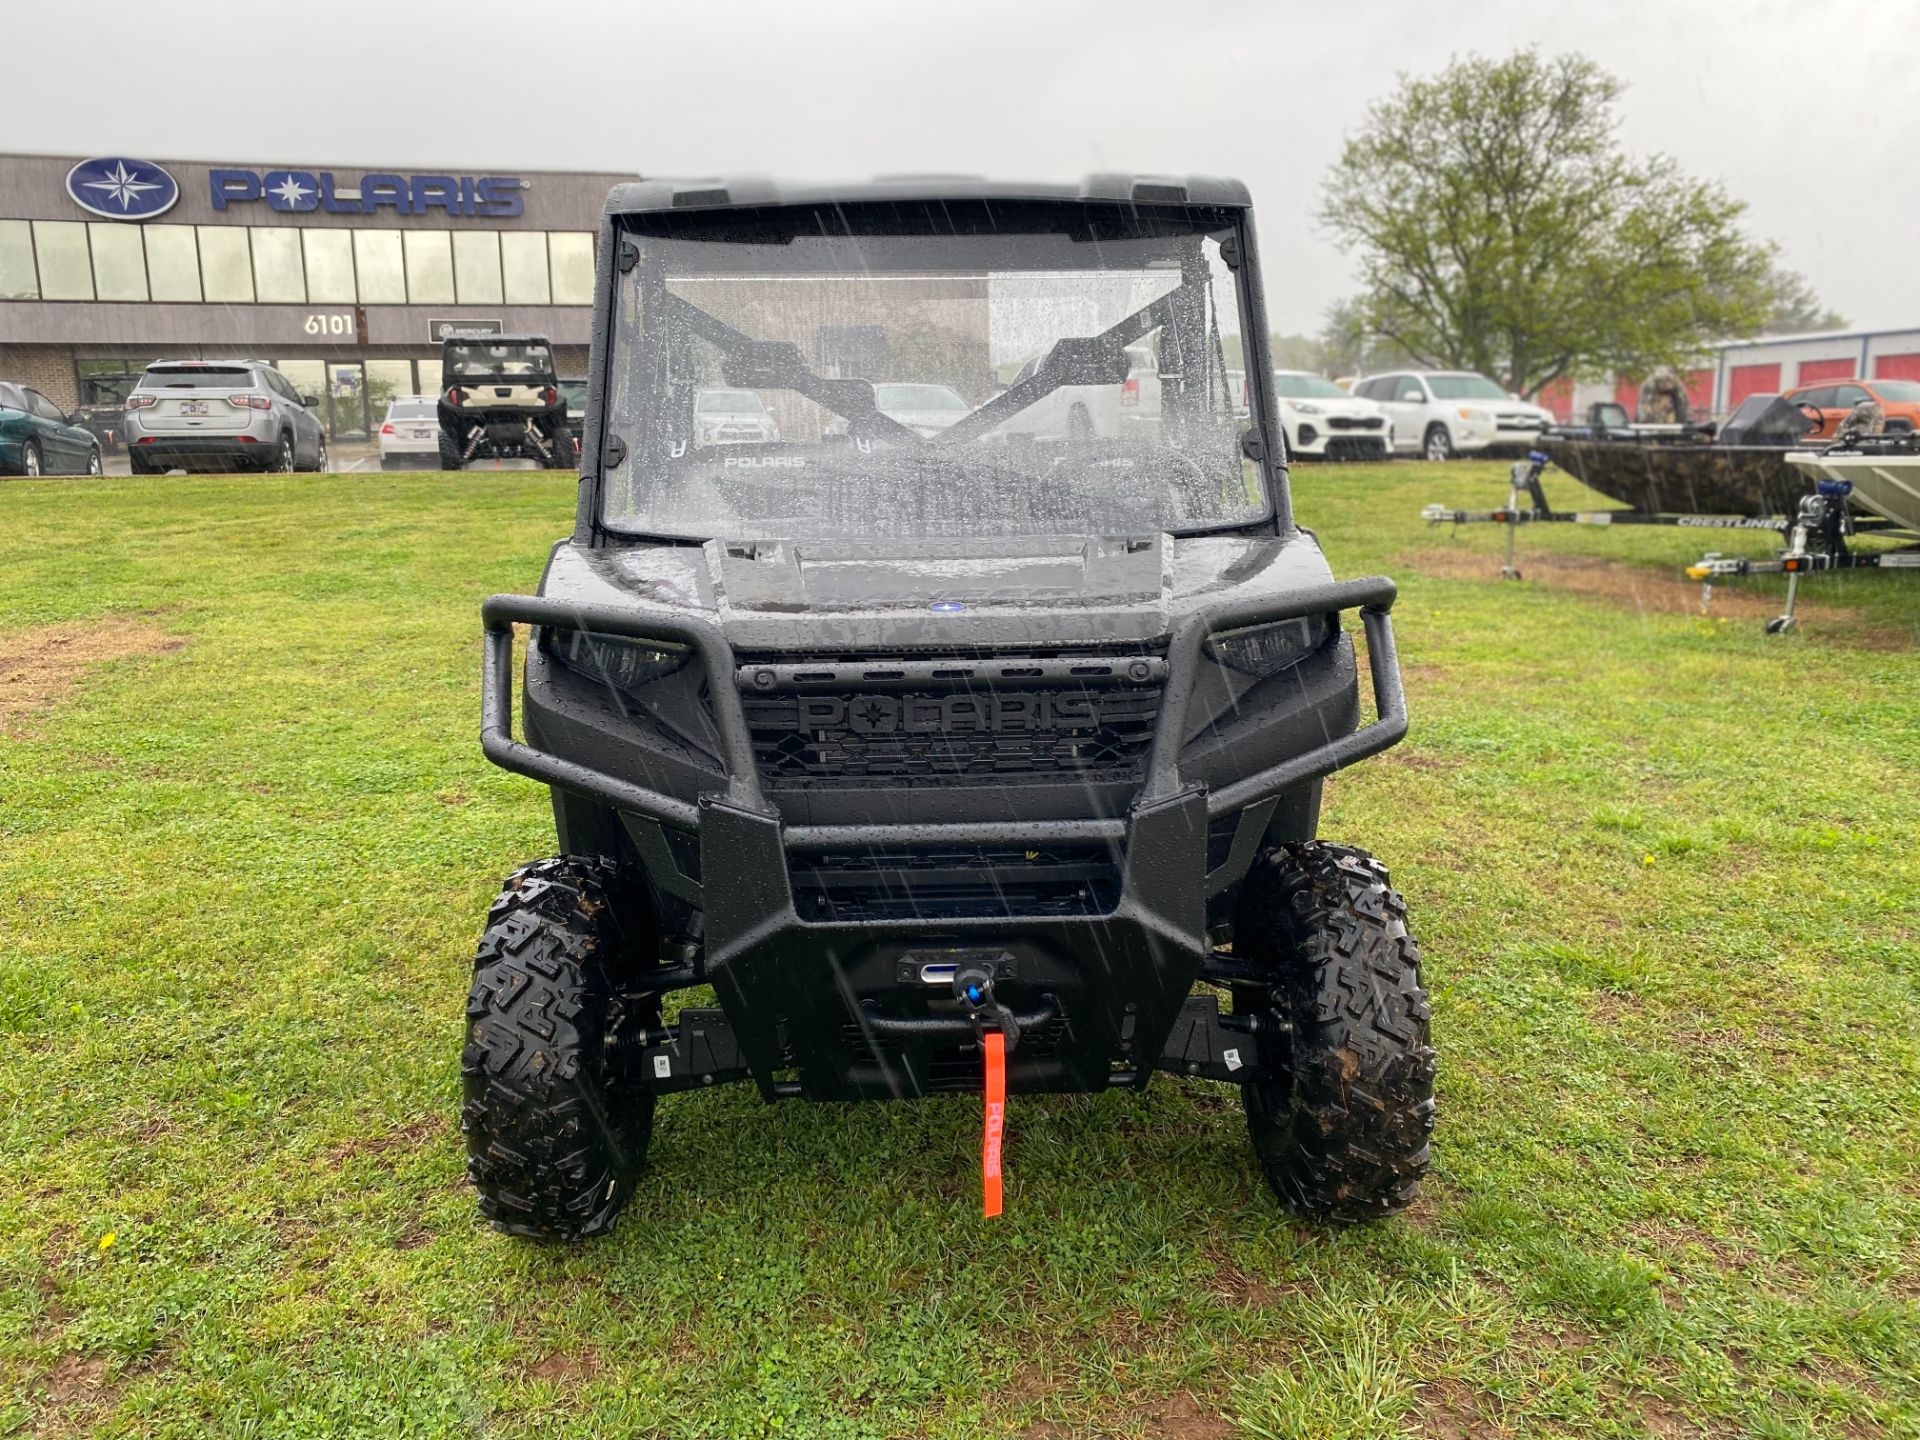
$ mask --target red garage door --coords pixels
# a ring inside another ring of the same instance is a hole
[[[1695,419],[1703,419],[1711,414],[1713,407],[1713,396],[1715,373],[1712,369],[1695,369],[1684,376],[1689,405]]]
[[[1731,409],[1753,394],[1776,393],[1780,390],[1780,366],[1776,364],[1733,366],[1729,372],[1728,404]]]
[[[1856,366],[1852,359],[1833,360],[1811,360],[1799,362],[1796,386],[1801,387],[1825,381],[1853,379]]]
[[[1571,418],[1573,399],[1573,380],[1569,377],[1561,377],[1538,391],[1533,402],[1552,412],[1558,420],[1565,422]]]
[[[1901,379],[1920,380],[1920,354],[1896,354],[1877,357],[1875,364],[1875,377],[1882,379]]]

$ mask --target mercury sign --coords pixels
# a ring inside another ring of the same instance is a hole
[[[272,210],[285,213],[375,214],[385,208],[401,215],[425,215],[436,211],[460,217],[509,218],[523,214],[526,181],[515,177],[374,173],[353,177],[338,177],[331,171],[220,169],[209,170],[212,209],[221,212],[239,204],[264,203]]]

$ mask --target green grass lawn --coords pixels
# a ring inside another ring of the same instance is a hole
[[[1722,590],[1703,619],[1676,574],[1703,544],[1765,554],[1767,538],[1558,529],[1522,535],[1524,583],[1500,583],[1496,530],[1427,531],[1419,505],[1491,506],[1506,496],[1499,464],[1307,469],[1295,494],[1342,576],[1393,573],[1414,730],[1407,744],[1330,782],[1324,830],[1393,864],[1424,943],[1442,1068],[1435,1171],[1416,1210],[1379,1228],[1321,1232],[1280,1214],[1258,1177],[1231,1092],[1162,1078],[1148,1094],[1014,1100],[1006,1219],[978,1219],[978,1103],[766,1108],[745,1088],[663,1101],[648,1172],[615,1238],[569,1250],[502,1239],[477,1223],[455,1122],[461,1018],[473,943],[499,878],[554,843],[543,790],[483,764],[477,744],[480,597],[530,586],[574,508],[568,482],[536,474],[47,481],[0,486],[0,671],[38,675],[37,699],[0,716],[0,1435],[1149,1436],[1920,1435],[1920,576],[1867,572],[1817,579],[1801,634],[1763,637],[1780,591]]]

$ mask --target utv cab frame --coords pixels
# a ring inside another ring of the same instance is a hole
[[[1434,1066],[1417,950],[1383,868],[1363,852],[1316,839],[1323,777],[1399,741],[1407,724],[1384,577],[1339,582],[1291,511],[1248,194],[1236,181],[1096,177],[1077,187],[934,179],[810,189],[742,181],[616,187],[602,223],[575,533],[553,548],[538,594],[486,601],[482,746],[493,762],[551,786],[560,854],[514,873],[488,916],[469,1002],[463,1125],[483,1215],[510,1233],[577,1239],[609,1228],[632,1190],[659,1095],[745,1081],[768,1100],[898,1099],[952,1092],[1008,1094],[1146,1087],[1157,1069],[1239,1085],[1265,1178],[1301,1214],[1352,1221],[1408,1204],[1427,1163]],[[1124,439],[1051,439],[1023,431],[1023,411],[1057,385],[1124,385],[1136,343],[1157,347],[1163,410],[1152,431]],[[760,391],[779,412],[780,442],[700,448],[693,397],[715,384]],[[934,435],[901,425],[876,407],[872,379],[910,366],[965,397],[972,410]],[[1244,337],[1250,407],[1228,392],[1222,325]],[[1376,717],[1363,725],[1353,634],[1363,633]],[[512,685],[516,626],[529,626],[519,739]],[[1008,387],[995,369],[1038,347],[1047,361]],[[709,985],[714,997],[666,1016],[663,999]],[[989,1195],[997,1195],[997,1131],[989,1118]]]

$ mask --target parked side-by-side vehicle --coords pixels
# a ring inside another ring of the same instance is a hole
[[[1398,741],[1407,725],[1384,576],[1340,581],[1289,499],[1285,423],[1264,380],[1243,410],[1225,367],[1224,331],[1243,337],[1249,374],[1271,371],[1248,194],[1235,181],[1098,176],[1078,186],[920,178],[838,187],[649,181],[616,187],[606,209],[575,530],[545,558],[537,592],[484,602],[483,747],[493,761],[550,786],[558,853],[513,872],[488,914],[472,977],[462,1055],[468,1169],[484,1216],[509,1233],[574,1240],[606,1231],[633,1193],[660,1097],[740,1081],[771,1101],[983,1096],[982,1199],[993,1214],[1021,1094],[1144,1089],[1158,1071],[1237,1087],[1257,1160],[1272,1190],[1303,1216],[1364,1221],[1409,1204],[1428,1161],[1435,1059],[1408,910],[1376,859],[1318,835],[1323,777]],[[1362,715],[1358,631],[1375,703]]]

